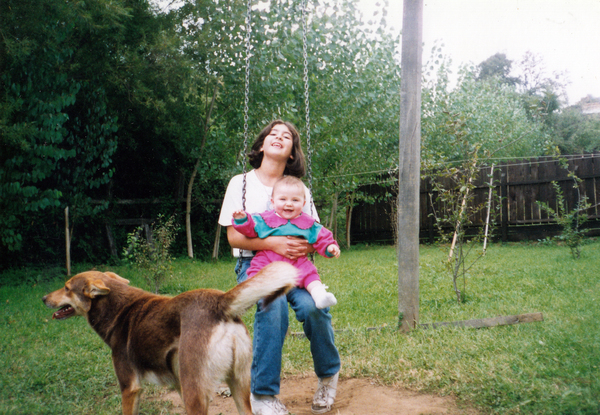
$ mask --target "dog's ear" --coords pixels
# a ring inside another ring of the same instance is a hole
[[[86,287],[84,289],[84,293],[87,297],[91,298],[95,298],[99,296],[107,295],[110,291],[110,290],[101,279],[88,280]]]
[[[130,281],[126,279],[121,277],[115,273],[107,271],[103,273],[104,274],[116,280],[125,284],[129,284]]]

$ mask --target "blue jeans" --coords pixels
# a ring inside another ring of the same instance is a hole
[[[305,334],[309,341],[316,375],[321,378],[332,376],[339,372],[341,366],[339,353],[334,343],[334,336],[329,309],[318,309],[309,293],[304,289],[294,288],[286,296],[282,296],[275,300],[266,308],[261,307],[262,301],[258,303],[254,322],[253,359],[251,371],[251,392],[258,395],[278,395],[280,391],[280,378],[282,362],[282,350],[289,323],[288,306],[288,301],[296,315],[297,320],[302,323]],[[239,258],[235,269],[238,283],[245,281],[247,277],[246,273],[252,258]]]

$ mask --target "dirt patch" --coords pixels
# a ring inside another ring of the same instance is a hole
[[[340,379],[335,405],[329,414],[336,415],[390,415],[394,414],[411,415],[478,415],[476,410],[465,408],[459,408],[452,397],[443,397],[427,394],[422,394],[398,388],[383,386],[370,379]],[[280,398],[292,415],[311,415],[310,407],[317,382],[316,376],[312,376],[302,376],[288,377],[282,380]],[[236,415],[237,412],[232,398],[215,394],[209,409],[209,415]],[[185,413],[180,397],[176,392],[169,392],[160,397],[164,400],[171,401],[174,406],[173,413],[181,414]]]

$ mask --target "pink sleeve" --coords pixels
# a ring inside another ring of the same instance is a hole
[[[250,214],[246,213],[246,220],[242,223],[237,223],[236,219],[232,219],[232,226],[239,232],[245,236],[253,238],[258,236],[254,228],[255,226],[255,222]]]
[[[317,241],[312,245],[320,255],[327,258],[333,257],[327,252],[327,247],[332,244],[338,246],[337,242],[335,240],[331,231],[324,227],[322,227],[319,232],[317,237]]]

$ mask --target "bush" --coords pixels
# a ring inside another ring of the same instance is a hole
[[[571,250],[572,257],[576,259],[580,258],[580,248],[585,235],[585,230],[580,228],[587,219],[585,212],[590,206],[586,197],[580,197],[575,208],[569,212],[567,206],[562,189],[557,182],[551,182],[557,195],[557,206],[556,210],[552,208],[547,204],[543,202],[537,202],[540,207],[555,219],[562,229],[561,233],[554,238],[565,243]],[[577,180],[574,185],[577,186]]]
[[[164,215],[159,215],[157,221],[152,224],[145,238],[143,236],[144,229],[141,225],[133,232],[128,234],[127,238],[128,246],[125,250],[124,257],[148,272],[145,276],[147,283],[154,287],[155,293],[158,293],[161,285],[169,274],[172,272],[172,258],[169,252],[170,247],[174,241],[178,227],[175,221],[175,216],[170,216],[167,220]]]

